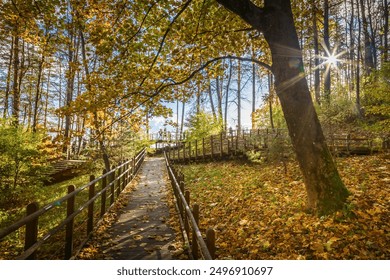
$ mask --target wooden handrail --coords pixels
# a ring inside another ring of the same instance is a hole
[[[174,146],[168,145],[163,150],[169,149],[173,151],[173,156],[169,153],[170,160],[190,161],[209,158],[213,159],[222,158],[226,155],[240,155],[251,150],[264,150],[268,148],[275,139],[290,140],[286,129],[258,129],[254,130],[237,131],[233,130],[223,132],[218,135],[214,135],[201,139],[202,146],[198,155],[197,140],[192,141],[185,139]],[[378,135],[375,137],[370,137],[354,136],[348,133],[342,134],[329,134],[325,136],[328,143],[330,150],[337,154],[345,152],[348,154],[356,152],[370,152],[383,150],[384,151],[388,150],[389,144],[389,140],[384,136]],[[182,148],[185,147],[195,147],[195,154],[193,151],[191,156],[184,156],[187,149]],[[380,139],[382,143],[376,141],[376,145],[374,146],[375,139]],[[175,155],[179,155],[183,152],[183,157]],[[361,145],[360,149],[354,146]]]
[[[70,201],[74,201],[75,197],[82,191],[89,187],[89,197],[87,201],[76,210],[69,211],[73,208],[68,208],[66,218],[53,228],[41,238],[33,243],[26,245],[25,250],[17,259],[25,259],[30,257],[51,237],[62,230],[66,226],[74,220],[74,218],[86,209],[89,209],[89,219],[87,231],[87,239],[88,239],[93,229],[94,224],[92,218],[94,215],[92,206],[95,201],[112,187],[118,184],[117,189],[121,192],[125,186],[121,186],[122,184],[127,182],[127,180],[121,180],[121,178],[127,178],[129,172],[131,173],[130,178],[134,178],[140,167],[146,155],[146,150],[142,149],[136,156],[114,168],[110,171],[105,173],[97,178],[91,177],[90,182],[76,189],[72,188],[67,189],[71,192],[57,200],[46,205],[40,209],[38,209],[33,212],[28,212],[28,215],[6,228],[0,231],[0,241],[23,226],[30,224],[35,221],[38,221],[39,217],[64,202],[70,203]],[[95,193],[93,186],[100,182],[101,180],[103,188],[99,191]],[[66,259],[70,257],[69,252],[74,251],[67,244],[65,253]],[[119,169],[121,174],[111,181],[111,175],[115,174]],[[106,211],[106,207],[101,206],[100,210]],[[67,230],[66,236],[73,236],[73,232],[71,235]],[[109,183],[102,183],[109,178]],[[106,203],[106,198],[101,203]],[[100,219],[104,213],[100,213]]]
[[[202,236],[201,232],[198,226],[198,223],[195,218],[187,201],[189,201],[189,194],[187,194],[187,199],[184,195],[181,188],[180,183],[176,177],[174,169],[170,164],[166,154],[164,152],[166,165],[169,177],[171,180],[172,187],[174,188],[174,193],[177,200],[183,207],[181,210],[184,210],[185,217],[181,217],[181,220],[188,221],[192,229],[194,234],[193,236],[197,243],[199,247],[200,251],[202,255],[205,260],[212,260],[213,258],[205,241]],[[211,242],[209,246],[215,246]],[[212,251],[216,250],[213,247]],[[210,236],[214,236],[211,233]],[[187,232],[187,237],[189,234]],[[180,215],[183,213],[179,213]],[[183,227],[186,228],[186,226]]]

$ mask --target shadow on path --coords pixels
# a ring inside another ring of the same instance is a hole
[[[129,204],[123,208],[116,223],[110,228],[111,241],[104,249],[103,253],[113,259],[122,260],[126,259],[139,260],[163,260],[172,259],[172,255],[169,248],[175,237],[174,231],[166,225],[169,215],[169,208],[165,200],[166,193],[167,189],[165,177],[166,172],[165,167],[165,163],[163,158],[146,158],[139,174],[140,179],[135,189],[130,196]]]

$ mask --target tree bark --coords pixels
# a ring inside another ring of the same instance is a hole
[[[328,0],[324,0],[324,38],[325,52],[325,56],[328,57],[331,55],[330,43],[329,28],[329,4]],[[331,93],[331,75],[330,71],[331,69],[331,65],[329,64],[325,66],[327,67],[326,68],[324,76],[324,94],[325,98],[329,101],[329,97]]]
[[[371,45],[369,33],[368,29],[368,25],[367,18],[365,12],[365,8],[364,1],[360,0],[360,3],[361,17],[363,25],[364,43],[364,64],[365,74],[368,75],[371,73],[372,69],[374,69],[374,63],[373,56],[371,50]]]
[[[241,63],[242,62],[238,61],[237,70],[237,127],[238,133],[240,133],[242,128],[241,113]]]
[[[12,112],[13,122],[15,126],[19,125],[20,103],[19,79],[19,62],[20,64],[19,57],[19,36],[15,34],[14,38],[13,53],[13,84],[12,91],[13,97]]]
[[[361,33],[362,25],[361,27],[361,22],[359,19],[358,24],[358,31],[357,48],[357,52],[356,71],[356,107],[358,111],[359,116],[361,117],[363,113],[362,113],[360,101],[360,66],[361,46]],[[357,7],[358,15],[360,10],[359,6],[359,3],[357,3]]]
[[[215,109],[214,104],[212,93],[211,85],[211,81],[209,79],[209,83],[208,85],[209,89],[208,93],[209,93],[210,104],[211,108],[214,121],[218,120],[217,119],[216,113]]]
[[[273,131],[275,127],[274,128],[273,113],[273,105],[272,107],[273,99],[273,93],[272,84],[273,86],[272,77],[272,73],[268,73],[268,84],[269,94],[268,98],[269,106],[270,124]]]
[[[216,89],[217,93],[218,111],[218,118],[221,122],[223,121],[222,108],[222,90],[219,77],[217,77],[216,80]]]
[[[7,118],[8,114],[9,98],[10,91],[11,75],[13,60],[14,44],[14,39],[15,38],[11,37],[11,44],[9,61],[7,74],[6,85],[5,95],[4,102],[4,106],[3,117],[4,119]]]
[[[110,158],[105,144],[105,135],[104,131],[100,131],[99,127],[100,127],[98,118],[97,111],[93,111],[94,119],[94,123],[95,127],[98,137],[99,147],[102,154],[102,157],[105,167],[106,172],[111,170]],[[80,28],[79,33],[81,44],[81,49],[83,61],[83,64],[86,77],[86,86],[88,91],[91,92],[91,83],[89,79],[90,74],[86,53],[86,46],[84,36],[82,31]]]
[[[38,69],[37,79],[36,92],[34,100],[34,103],[32,129],[33,132],[36,132],[38,121],[38,117],[39,103],[41,99],[41,84],[43,68],[44,63],[45,59],[45,55],[43,53],[39,62]]]
[[[252,125],[252,129],[255,129],[254,115],[256,108],[256,71],[255,64],[256,63],[252,62],[252,110],[251,115]],[[252,56],[254,59],[254,51],[252,46]]]
[[[227,131],[228,119],[228,114],[229,96],[230,86],[232,74],[232,62],[230,59],[229,64],[229,75],[227,81],[226,87],[225,100],[225,109],[224,107],[225,112],[224,117],[225,115],[224,130]]]
[[[312,22],[313,28],[313,33],[314,53],[315,57],[314,58],[314,68],[315,66],[314,73],[314,79],[315,99],[318,105],[319,104],[321,103],[320,84],[319,54],[319,44],[318,37],[317,16],[317,12],[316,3],[314,0],[312,3],[312,12],[313,20],[312,18],[313,24]]]
[[[243,1],[227,0],[216,0],[228,9],[232,11],[263,34],[270,48],[272,57],[272,68],[275,78],[275,85],[285,117],[292,143],[303,175],[307,193],[307,204],[309,208],[314,210],[319,214],[331,213],[342,208],[349,194],[340,177],[329,150],[326,144],[322,129],[315,111],[306,79],[304,75],[302,56],[292,14],[290,0],[265,0],[264,8],[260,8],[248,0]]]
[[[383,27],[384,32],[383,36],[384,36],[383,57],[383,61],[386,62],[388,61],[388,54],[389,50],[388,43],[388,39],[389,21],[389,15],[388,0],[384,0],[384,29]]]

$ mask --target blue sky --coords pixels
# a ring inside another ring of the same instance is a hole
[[[241,108],[242,128],[251,128],[251,111],[252,105],[251,101],[252,91],[252,84],[250,81],[243,89],[243,96],[247,98],[241,101]],[[259,108],[262,103],[262,99],[265,94],[268,93],[268,89],[266,81],[263,80],[261,84],[258,83],[257,87],[256,102],[256,108]],[[234,103],[230,103],[228,110],[228,127],[236,128],[237,121],[236,123],[237,116],[237,105]],[[157,132],[165,126],[163,126],[167,119],[163,117],[155,117],[150,120],[150,133]],[[173,110],[173,116],[169,119],[176,122],[177,114],[177,107],[176,103],[168,103],[165,105]],[[190,110],[191,104],[186,103],[185,118],[187,117]],[[179,107],[179,123],[181,120],[182,104],[180,102]],[[171,126],[166,126],[167,130],[173,132],[177,130]],[[206,111],[212,111],[206,109]],[[232,87],[235,85],[233,83]]]

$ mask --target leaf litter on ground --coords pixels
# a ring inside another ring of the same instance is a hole
[[[390,229],[389,156],[379,155],[348,157],[336,159],[339,171],[345,184],[351,193],[344,209],[331,215],[319,217],[305,210],[306,195],[304,184],[297,164],[291,161],[287,163],[287,175],[282,164],[256,164],[231,161],[187,165],[181,167],[185,176],[186,188],[191,191],[191,203],[199,203],[201,210],[200,228],[202,232],[211,227],[216,230],[217,259],[390,259]]]

